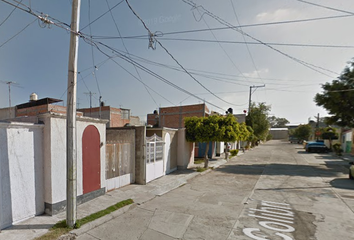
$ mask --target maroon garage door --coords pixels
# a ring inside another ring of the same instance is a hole
[[[83,166],[83,194],[91,192],[100,189],[100,135],[96,127],[92,125],[88,125],[84,131],[82,139]]]

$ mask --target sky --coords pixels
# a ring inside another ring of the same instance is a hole
[[[80,31],[86,37],[79,40],[77,98],[79,108],[90,107],[90,92],[92,92],[92,107],[98,107],[100,95],[105,105],[131,109],[132,114],[144,120],[147,114],[161,107],[206,103],[211,110],[223,113],[231,107],[235,115],[248,109],[250,86],[266,86],[252,89],[251,100],[256,103],[264,103],[271,106],[270,115],[287,119],[294,124],[307,123],[309,118],[314,119],[318,112],[322,118],[327,115],[326,109],[316,106],[313,100],[316,94],[321,92],[321,85],[337,78],[354,55],[354,32],[350,30],[354,24],[354,2],[347,0],[310,0],[306,1],[292,0],[195,0],[192,6],[190,0],[128,0],[136,16],[124,0],[82,0],[80,11]],[[27,102],[31,93],[35,92],[39,98],[50,97],[60,99],[66,104],[70,32],[55,25],[43,25],[32,15],[6,3],[0,0],[0,108],[9,107],[8,81],[16,82],[11,87],[11,106]],[[65,27],[71,23],[71,0],[23,0],[18,6],[39,14],[47,15]],[[153,35],[150,49],[148,32],[140,19]],[[16,5],[21,1],[5,0]],[[319,4],[326,7],[317,6],[309,3]]]

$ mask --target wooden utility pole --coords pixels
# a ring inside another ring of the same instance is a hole
[[[67,207],[66,211],[67,215],[66,220],[68,227],[74,227],[76,220],[77,208],[76,204],[77,190],[77,148],[76,119],[76,104],[77,82],[77,70],[78,48],[79,37],[77,33],[79,30],[79,21],[81,0],[72,0],[72,6],[71,27],[69,56],[68,73],[67,112],[67,127],[66,131],[67,135],[67,143],[66,147],[67,153],[67,200]]]

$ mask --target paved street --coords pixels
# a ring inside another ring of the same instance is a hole
[[[79,236],[78,239],[207,239],[215,240],[220,239],[286,239],[309,240],[313,239],[330,240],[338,239],[343,240],[354,239],[353,223],[354,219],[354,181],[349,181],[347,175],[348,163],[329,154],[309,154],[304,151],[301,145],[278,141],[270,141],[216,169],[211,172],[192,179],[186,184],[166,194],[139,205],[114,219],[95,228]],[[130,186],[121,189],[128,192]]]

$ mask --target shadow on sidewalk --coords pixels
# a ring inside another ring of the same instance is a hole
[[[335,179],[331,181],[330,182],[331,186],[335,188],[346,189],[354,190],[354,181],[348,178],[339,178]]]

